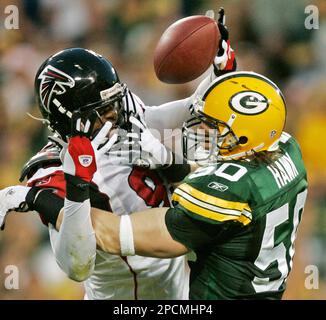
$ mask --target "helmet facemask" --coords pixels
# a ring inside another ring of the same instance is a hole
[[[111,94],[107,94],[101,95],[103,100],[83,106],[79,110],[80,113],[85,120],[89,119],[91,114],[95,112],[96,116],[94,121],[98,121],[100,125],[93,134],[94,137],[96,134],[104,124],[107,121],[111,121],[113,125],[112,129],[113,128],[120,127],[124,126],[128,118],[125,111],[124,104],[124,98],[126,94],[127,88],[125,84],[116,83],[113,87],[104,91],[111,91]],[[113,120],[109,120],[105,117],[110,111],[114,112],[114,115],[110,117]]]
[[[82,119],[83,123],[85,123],[87,119],[92,119],[92,126],[95,122],[99,122],[98,128],[95,127],[94,133],[92,134],[91,139],[97,133],[107,120],[103,117],[110,111],[114,111],[116,115],[112,120],[113,124],[113,127],[123,127],[126,122],[128,118],[125,113],[124,106],[124,98],[126,94],[127,88],[125,84],[116,83],[113,87],[103,91],[111,91],[111,94],[102,95],[101,91],[102,100],[92,103],[85,105],[74,111],[79,113]],[[59,135],[60,135],[65,141],[66,137],[62,136],[61,132],[56,129],[62,127],[62,120],[60,123],[50,115],[49,116],[50,121],[48,125],[49,129]],[[67,112],[65,115],[67,125],[71,125],[72,116],[72,112]],[[95,117],[93,116],[95,113]]]
[[[201,110],[205,102],[198,98],[193,105],[193,109],[192,113],[193,117],[184,123],[182,131],[183,141],[183,153],[185,158],[189,161],[194,161],[199,164],[214,163],[218,160],[222,160],[220,154],[231,151],[240,143],[238,138],[234,133],[231,127],[236,117],[233,113],[232,115],[227,123],[223,121],[215,119],[209,116],[204,114]]]

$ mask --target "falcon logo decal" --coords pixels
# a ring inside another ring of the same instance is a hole
[[[67,87],[71,88],[74,87],[75,83],[74,79],[67,74],[63,72],[52,66],[47,66],[41,73],[38,78],[41,80],[40,85],[40,96],[41,102],[44,108],[48,112],[50,112],[50,104],[54,98],[53,95],[60,95],[66,92]]]

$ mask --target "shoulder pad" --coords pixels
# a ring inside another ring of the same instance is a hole
[[[27,177],[28,179],[40,168],[55,164],[57,165],[61,165],[60,154],[60,148],[55,143],[51,142],[50,142],[39,152],[30,159],[23,167],[19,181],[21,182]]]

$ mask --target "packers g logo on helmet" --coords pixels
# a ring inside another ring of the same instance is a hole
[[[245,92],[236,93],[230,100],[230,107],[235,111],[245,114],[257,114],[262,112],[268,108],[269,104],[268,99],[263,95],[258,92],[250,91],[243,91]]]
[[[211,161],[235,159],[248,156],[261,151],[275,151],[278,147],[278,143],[285,124],[286,108],[283,96],[279,88],[269,79],[259,74],[252,72],[232,72],[216,79],[208,88],[202,97],[198,97],[193,106],[193,118],[184,123],[183,130],[183,144],[184,156],[189,160],[196,160],[196,154],[200,156],[201,161],[205,157]]]

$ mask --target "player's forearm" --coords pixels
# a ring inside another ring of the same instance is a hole
[[[99,249],[108,253],[119,255],[121,254],[120,247],[119,235],[119,231],[120,217],[110,212],[95,208],[91,208],[91,215],[93,226],[95,232],[96,242]]]
[[[198,86],[195,91],[191,96],[184,99],[173,101],[157,106],[146,107],[144,115],[148,127],[159,130],[159,131],[163,132],[164,129],[172,129],[181,128],[184,121],[188,119],[191,115],[189,109],[189,108],[193,101],[196,96],[202,95],[209,85],[216,77],[212,71]]]
[[[60,229],[56,236],[53,248],[57,262],[63,271],[72,279],[76,281],[85,281],[92,273],[94,268],[96,252],[96,240],[89,212],[90,212],[90,203],[89,199],[79,203],[65,199],[65,211],[62,217],[62,222],[59,227],[59,218],[56,226],[61,228]]]
[[[52,231],[52,246],[58,264],[65,273],[72,279],[76,281],[85,281],[92,273],[95,265],[96,247],[96,241],[91,219],[90,214],[91,206],[89,196],[89,186],[79,178],[65,174],[66,179],[67,193],[64,203],[64,207],[57,220],[56,227],[59,232]]]
[[[155,208],[135,213],[130,216],[132,223],[134,237],[135,251],[138,255],[162,258],[170,258],[182,255],[188,252],[188,249],[180,243],[173,240],[167,229],[165,222],[165,215],[168,209],[169,208]]]
[[[189,118],[190,114],[189,109],[190,102],[190,98],[180,100],[172,101],[158,106],[154,106],[146,107],[144,115],[146,123],[149,127],[160,131],[162,135],[165,129],[170,129],[181,128],[184,121]]]
[[[108,253],[120,255],[119,229],[120,217],[110,212],[99,209],[92,207],[90,211],[93,229],[95,233],[97,248]],[[56,230],[60,230],[62,223],[64,215],[64,208],[60,213],[58,217],[56,226]]]
[[[94,269],[96,253],[96,240],[90,215],[91,208],[90,199],[90,184],[94,174],[97,170],[94,151],[89,139],[93,125],[89,119],[83,124],[81,114],[76,113],[73,118],[71,134],[63,162],[63,168],[66,184],[66,194],[64,202],[64,214],[57,241],[54,248],[55,254],[59,264],[69,277],[77,281],[83,281],[91,275]]]
[[[138,255],[163,258],[175,257],[186,253],[187,249],[181,244],[173,240],[166,228],[164,219],[167,208],[153,208],[140,212],[134,213],[130,215],[132,227],[128,240],[133,239],[134,253]],[[120,223],[120,217],[102,210],[92,208],[92,219],[94,228],[96,235],[97,244],[100,249],[111,254],[126,255],[121,250],[122,244],[121,246],[122,240],[121,233],[123,233]],[[129,242],[126,247],[131,246]]]

